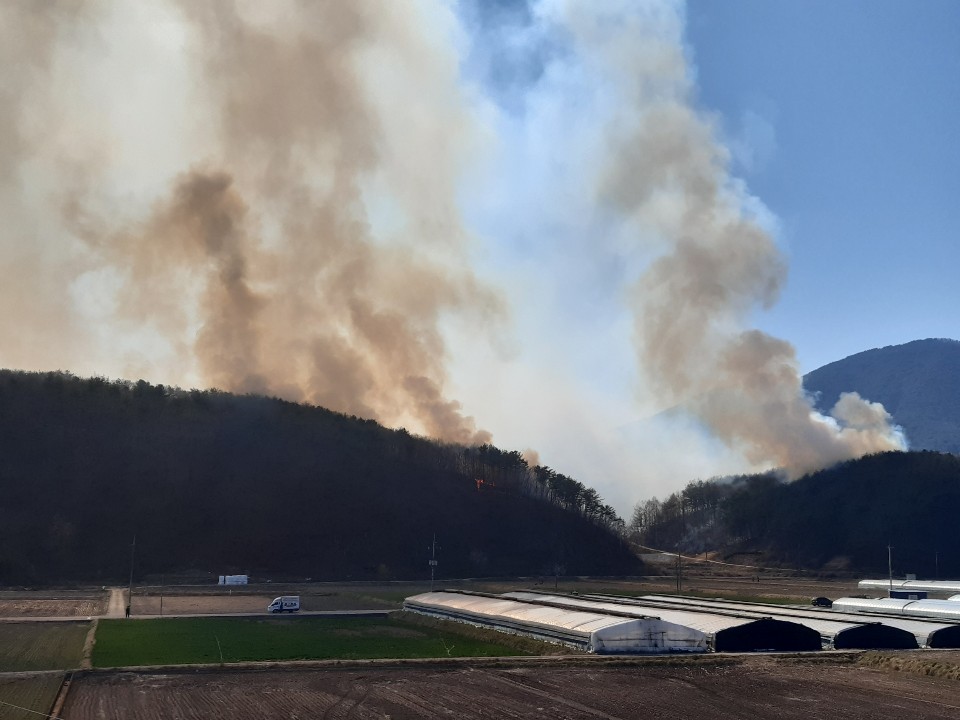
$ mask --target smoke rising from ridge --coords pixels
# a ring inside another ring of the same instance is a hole
[[[791,345],[751,328],[754,313],[775,303],[787,271],[764,207],[734,178],[712,119],[696,107],[681,3],[666,1],[492,3],[462,0],[459,18],[448,4],[432,0],[258,3],[238,0],[119,3],[15,0],[0,7],[0,257],[3,263],[0,365],[134,377],[300,399],[460,443],[488,441],[470,413],[492,429],[509,428],[505,441],[610,493],[615,482],[635,493],[639,475],[682,485],[690,475],[782,466],[794,475],[849,457],[905,445],[883,407],[848,393],[823,417],[803,394],[797,361]],[[681,405],[732,450],[719,462],[697,445],[657,435],[656,448],[677,447],[674,467],[653,459],[655,451],[619,442],[615,429],[636,419],[636,405],[621,401],[633,382],[661,408]],[[509,318],[523,343],[506,359],[501,336]]]
[[[481,328],[493,328],[505,317],[502,302],[471,271],[468,260],[470,238],[460,221],[456,197],[458,179],[480,134],[456,78],[456,56],[445,37],[453,18],[427,3],[410,3],[402,11],[377,2],[289,3],[275,10],[220,0],[210,3],[179,3],[166,9],[177,28],[190,83],[175,97],[193,123],[193,137],[183,137],[180,166],[138,216],[125,201],[95,186],[116,158],[96,158],[83,166],[91,187],[56,188],[62,215],[61,237],[80,262],[53,263],[30,274],[60,273],[59,307],[71,306],[63,288],[95,283],[103,289],[98,318],[120,328],[149,328],[190,371],[203,383],[231,391],[275,394],[414,428],[433,436],[465,443],[489,440],[445,393],[447,352],[439,325],[450,314]],[[7,10],[6,35],[35,30],[19,47],[36,55],[37,86],[54,88],[70,68],[51,66],[50,56],[88,53],[82,34],[109,36],[103,14],[81,13],[82,4],[20,3]],[[61,119],[97,111],[51,95],[30,97],[23,82],[5,91],[4,138],[4,168],[47,160],[53,173],[60,159],[44,157],[43,136],[34,139],[14,130],[32,108],[49,103]],[[57,366],[70,366],[84,350],[68,336],[83,325],[83,318],[63,317]],[[21,185],[5,196],[13,205],[31,195],[31,189]],[[17,322],[39,322],[28,310]],[[163,362],[146,362],[163,376]]]
[[[581,49],[617,86],[621,103],[607,122],[609,147],[600,164],[599,197],[623,216],[628,227],[654,245],[655,257],[632,288],[635,338],[641,368],[662,402],[681,405],[705,422],[715,436],[742,452],[752,464],[780,466],[793,476],[867,453],[905,448],[905,440],[881,405],[867,402],[854,393],[844,395],[828,418],[817,413],[804,391],[795,352],[790,344],[748,327],[754,309],[771,307],[787,274],[782,256],[767,230],[749,210],[750,199],[729,174],[729,152],[719,144],[710,120],[695,109],[682,38],[682,14],[669,4],[610,2],[603,9],[572,2],[560,4]]]

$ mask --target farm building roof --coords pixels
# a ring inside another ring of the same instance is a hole
[[[858,582],[858,588],[863,589],[875,589],[887,591],[890,587],[895,589],[914,590],[943,593],[960,593],[960,581],[955,580],[949,581],[907,580],[888,580],[866,579]]]
[[[919,644],[934,648],[960,648],[960,623],[931,618],[912,617],[892,614],[874,613],[865,617],[862,613],[845,611],[837,609],[825,609],[723,600],[717,600],[720,604],[746,608],[754,607],[763,609],[773,614],[790,615],[802,618],[807,617],[815,617],[827,620],[835,619],[853,622],[877,622],[912,633]],[[715,602],[699,598],[671,597],[676,602],[700,601]],[[666,596],[646,596],[662,599]]]
[[[900,624],[854,614],[836,613],[826,610],[759,603],[688,597],[651,595],[636,598],[637,602],[652,602],[673,604],[679,607],[698,607],[706,609],[730,610],[757,616],[768,616],[794,619],[818,631],[823,639],[838,649],[895,649],[916,648],[920,642],[925,643],[927,635],[931,629],[926,627],[922,633],[923,640],[918,639],[912,628],[904,627],[908,623]]]
[[[616,615],[531,602],[491,595],[450,591],[423,593],[407,598],[404,603],[405,610],[486,626],[505,631],[528,635],[546,640],[568,644],[598,653],[642,653],[684,651],[702,652],[708,650],[707,635],[690,628],[673,624],[655,617]]]
[[[548,602],[556,605],[599,612],[611,612],[639,616],[654,614],[661,619],[679,625],[691,628],[710,636],[712,648],[719,651],[792,650],[816,650],[821,648],[821,638],[818,632],[802,623],[723,610],[707,611],[697,608],[683,608],[666,604],[651,604],[642,606],[623,598],[593,599],[529,591],[508,593],[503,596],[533,602]]]
[[[960,621],[960,605],[956,601],[946,600],[913,600],[890,598],[841,598],[833,602],[833,607],[840,611],[905,616],[914,616],[914,619],[921,618],[935,618],[943,620]]]

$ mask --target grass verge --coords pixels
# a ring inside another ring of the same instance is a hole
[[[487,637],[478,637],[459,624],[449,623],[435,627],[412,621],[405,614],[396,613],[387,618],[331,618],[309,617],[273,618],[178,618],[143,620],[100,620],[92,659],[94,667],[109,667],[297,660],[465,657],[485,657],[533,654]]]
[[[858,661],[859,665],[903,672],[909,672],[926,676],[960,680],[960,664],[954,663],[940,659],[930,659],[922,654],[908,653],[901,653],[894,655],[877,652],[865,652]]]

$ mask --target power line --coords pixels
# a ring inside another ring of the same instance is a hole
[[[0,705],[6,706],[26,712],[31,713],[55,720],[66,720],[59,716],[52,715],[20,706],[0,700]]]
[[[787,571],[797,573],[814,573],[815,571],[800,569],[794,569],[756,565],[738,564],[703,558],[696,556],[681,556],[685,559],[692,562],[705,563],[729,567],[740,568],[755,570],[763,570],[775,572],[782,572]],[[635,542],[631,542],[633,547],[673,557],[677,557],[679,553],[643,545]]]

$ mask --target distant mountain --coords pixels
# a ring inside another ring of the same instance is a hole
[[[92,378],[83,380],[67,374],[0,371],[0,584],[127,579],[136,535],[135,575],[245,573],[264,579],[412,579],[430,577],[427,563],[434,533],[439,544],[437,577],[552,574],[617,574],[638,572],[639,564],[615,531],[621,522],[595,491],[547,467],[528,467],[521,454],[490,446],[466,447],[441,443],[320,408],[264,398]]]
[[[835,404],[841,392],[855,391],[872,401],[881,402],[897,423],[904,428],[912,450],[932,450],[960,454],[960,342],[949,339],[925,339],[904,344],[865,351],[826,365],[804,376],[804,387],[815,395],[817,408],[824,413]]]

